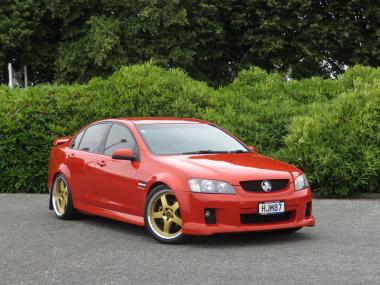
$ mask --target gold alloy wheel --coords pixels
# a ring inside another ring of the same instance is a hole
[[[57,178],[54,184],[52,196],[53,198],[53,204],[55,212],[60,216],[64,215],[66,211],[68,204],[68,189],[67,185],[65,181],[62,177],[58,177],[60,178]]]
[[[173,192],[169,190],[165,190],[159,192],[153,196],[149,203],[148,208],[148,221],[152,229],[156,234],[162,238],[166,239],[170,239],[178,237],[181,233],[182,225],[182,220],[180,214],[179,208],[179,204]]]

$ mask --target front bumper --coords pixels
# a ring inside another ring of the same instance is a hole
[[[238,187],[234,187],[236,191],[236,195],[215,194],[210,194],[186,192],[177,192],[176,195],[180,205],[182,219],[183,223],[182,228],[182,233],[190,235],[210,235],[218,233],[246,232],[255,231],[265,231],[310,226],[314,226],[315,222],[312,212],[312,196],[310,188],[299,191],[289,190],[284,192],[270,193],[249,193]],[[262,202],[270,202],[273,201],[280,201],[285,202],[285,210],[288,216],[287,220],[265,221],[260,221],[261,216],[258,215],[258,205]],[[215,224],[206,224],[205,215],[205,209],[214,209],[216,221]],[[241,217],[255,216],[255,221],[248,222]]]

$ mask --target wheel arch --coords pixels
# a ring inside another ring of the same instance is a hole
[[[162,181],[156,181],[154,182],[149,186],[147,191],[146,194],[146,199],[151,192],[152,191],[157,187],[161,185],[166,186],[170,189],[172,189],[168,184]]]
[[[143,209],[145,209],[145,206],[148,200],[149,195],[157,186],[164,185],[174,192],[176,198],[180,206],[181,210],[181,215],[183,215],[183,219],[185,219],[189,212],[189,207],[188,209],[189,201],[189,190],[187,190],[186,186],[188,187],[187,183],[184,183],[184,180],[187,181],[187,178],[180,176],[175,177],[175,176],[168,174],[165,174],[157,176],[148,183],[147,188],[146,194],[143,204]]]
[[[49,173],[48,186],[48,190],[51,191],[54,181],[57,175],[61,174],[65,176],[66,180],[70,180],[71,176],[70,171],[66,164],[62,163],[61,164]]]

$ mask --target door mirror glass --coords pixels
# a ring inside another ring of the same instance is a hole
[[[128,160],[133,161],[137,158],[131,149],[116,149],[112,154],[112,159],[124,160]]]

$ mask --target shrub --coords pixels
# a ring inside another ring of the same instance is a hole
[[[277,74],[270,74],[258,68],[251,68],[251,69],[241,72],[236,80],[231,84],[220,90],[220,95],[216,99],[214,105],[214,109],[210,110],[205,118],[216,122],[222,125],[240,137],[247,142],[257,147],[258,151],[273,155],[284,146],[284,138],[288,132],[288,126],[293,118],[307,111],[310,104],[314,102],[325,102],[336,96],[338,82],[335,80],[324,80],[320,78],[314,78],[297,81],[291,81],[287,82],[284,78]]]
[[[167,116],[198,117],[198,110],[208,105],[208,96],[216,92],[203,83],[194,81],[179,70],[165,71],[149,64],[123,68],[105,81],[95,77],[88,85],[61,86],[50,85],[42,85],[24,89],[15,89],[11,90],[6,87],[0,87],[0,188],[2,192],[41,192],[46,191],[47,163],[52,140],[56,137],[73,134],[80,127],[92,121],[103,118],[114,117],[141,116]]]
[[[121,68],[107,79],[94,78],[88,84],[68,86],[60,85],[39,85],[24,89],[0,87],[0,192],[44,192],[46,187],[47,165],[51,142],[55,137],[72,134],[80,127],[97,119],[113,117],[144,116],[163,116],[194,117],[212,121],[222,126],[248,143],[257,147],[260,152],[274,156],[295,164],[305,171],[313,184],[323,196],[349,196],[361,191],[379,191],[379,145],[378,118],[380,69],[358,66],[350,69],[336,80],[316,78],[288,81],[278,74],[270,74],[258,68],[252,68],[241,72],[234,82],[220,89],[214,89],[201,82],[195,81],[178,69],[164,70],[148,63]]]
[[[289,133],[285,139],[285,146],[280,152],[279,156],[299,166],[306,172],[313,187],[318,190],[320,196],[329,197],[343,197],[352,196],[364,192],[372,192],[379,191],[380,159],[380,134],[379,130],[380,102],[380,85],[366,92],[354,91],[346,94],[342,94],[328,103],[313,105],[307,115],[296,117],[290,126]]]
[[[121,69],[106,80],[97,78],[90,81],[86,89],[91,95],[86,108],[95,118],[115,117],[138,116],[168,116],[191,117],[197,116],[199,109],[209,106],[210,96],[215,96],[216,91],[209,87],[204,83],[193,80],[181,71],[176,69],[166,71],[150,64],[146,64],[120,68]]]
[[[10,91],[6,88],[0,88],[0,186],[3,192],[31,191],[36,192],[41,192],[46,190],[46,180],[47,162],[49,154],[51,141],[59,135],[68,134],[72,133],[79,125],[86,122],[80,118],[80,111],[78,97],[83,87],[77,86],[70,87],[64,86],[41,86],[30,88],[28,90],[18,89]]]

